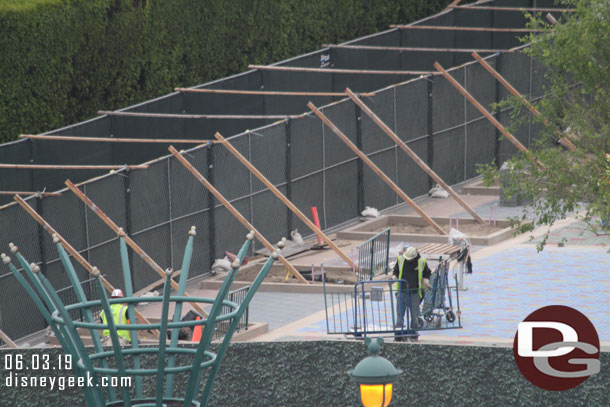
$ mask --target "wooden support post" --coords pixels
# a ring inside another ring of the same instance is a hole
[[[292,116],[286,115],[223,115],[201,114],[182,114],[150,113],[134,112],[112,111],[100,111],[96,112],[101,115],[123,116],[127,117],[162,118],[194,119],[229,119],[233,120],[238,119],[259,119],[263,120],[274,119],[284,119]]]
[[[467,10],[475,10],[498,11],[507,11],[518,12],[523,13],[524,11],[531,12],[561,12],[559,13],[568,12],[575,12],[575,9],[559,8],[543,8],[521,7],[512,7],[490,6],[480,6],[464,5],[460,6],[456,5],[451,5],[446,8],[464,9]]]
[[[43,227],[46,232],[51,236],[55,235],[64,248],[89,274],[93,276],[95,275],[93,266],[76,250],[48,223],[27,203],[20,197],[17,194],[14,199],[39,225]],[[104,286],[109,293],[113,292],[114,288],[100,273],[100,278]],[[138,311],[136,311],[136,315],[139,321],[147,324],[151,323]]]
[[[119,236],[124,237],[126,243],[131,247],[133,251],[141,257],[156,273],[162,277],[166,277],[165,271],[142,249],[117,225],[92,201],[69,180],[65,180],[65,185],[87,206],[111,229]],[[208,313],[197,303],[190,303],[193,308],[204,316],[208,316]],[[170,279],[171,284],[173,289],[178,290],[178,284],[172,279]],[[185,291],[184,295],[189,296]]]
[[[547,20],[553,24],[553,25],[557,25],[558,23],[557,19],[555,19],[555,18],[552,14],[548,13],[546,15]]]
[[[217,131],[215,137],[245,166],[285,205],[318,236],[324,240],[329,246],[333,250],[346,262],[349,267],[355,267],[353,261],[338,247],[333,243],[331,239],[318,228],[289,200],[259,171],[234,147],[219,133]]]
[[[205,144],[218,142],[215,140],[204,140],[182,139],[163,139],[131,138],[121,138],[99,137],[84,137],[53,135],[36,135],[22,134],[18,136],[21,139],[27,138],[28,139],[49,140],[60,141],[73,141],[96,142],[130,143],[154,143],[177,144],[181,143],[184,144]]]
[[[275,96],[309,96],[332,97],[339,97],[346,96],[346,94],[341,92],[318,92],[286,91],[273,91],[251,90],[237,90],[221,89],[199,88],[176,88],[173,90],[177,91],[189,93],[237,94],[238,95],[252,95]],[[375,96],[375,93],[362,93],[361,96]]]
[[[512,142],[516,148],[525,153],[529,153],[529,150],[507,130],[502,125],[492,114],[488,111],[462,86],[437,62],[435,62],[434,66],[456,89],[496,127],[508,140]]]
[[[438,26],[416,25],[390,25],[391,28],[410,29],[432,30],[455,31],[468,31],[491,32],[518,32],[522,33],[537,32],[544,32],[547,30],[541,29],[515,28],[507,28],[485,27],[473,27],[451,26]]]
[[[374,173],[378,176],[398,195],[408,204],[434,229],[441,235],[446,235],[446,232],[431,218],[412,200],[384,173],[355,145],[312,103],[310,101],[307,106],[313,111],[315,115],[339,137],[363,162],[369,166]]]
[[[217,200],[221,202],[234,217],[249,231],[254,231],[255,238],[272,253],[273,253],[275,249],[271,243],[261,234],[257,231],[255,227],[246,220],[236,209],[208,180],[172,146],[170,146],[169,150],[174,156],[206,189],[212,193]],[[290,264],[285,257],[280,254],[278,258],[290,273],[300,281],[306,284],[310,283]]]
[[[19,169],[33,169],[56,170],[117,170],[125,168],[134,169],[146,169],[150,166],[144,164],[142,165],[73,165],[51,165],[29,164],[0,164],[0,168]]]
[[[0,195],[34,195],[54,197],[58,197],[62,195],[61,193],[57,192],[41,192],[19,191],[0,191]]]
[[[476,221],[481,224],[485,224],[485,222],[458,194],[454,192],[452,188],[439,176],[422,160],[418,157],[416,153],[412,150],[364,103],[347,87],[346,92],[352,101],[373,120],[374,123],[381,128],[383,132],[387,135],[427,174],[432,178],[456,200],[467,212],[471,214]]]
[[[445,10],[453,8],[458,5],[461,1],[462,0],[455,0],[451,2],[445,9]]]
[[[6,334],[1,330],[0,331],[0,338],[8,347],[13,348],[18,348],[18,345]]]
[[[532,114],[539,118],[541,117],[541,113],[515,88],[504,78],[489,64],[477,53],[473,51],[472,55],[489,73],[513,95],[526,107],[527,107]],[[557,129],[555,129],[555,133],[558,135],[560,143],[572,151],[576,151],[576,146]],[[549,128],[549,123],[542,118],[542,123]]]
[[[515,51],[512,49],[478,49],[456,48],[444,48],[422,47],[411,47],[389,46],[356,45],[343,45],[345,44],[337,45],[327,44],[325,46],[331,48],[333,48],[363,50],[378,51],[392,51],[403,52],[407,51],[414,52],[437,52],[460,53],[480,52],[485,53],[493,53],[504,52],[511,53]],[[366,96],[366,94],[359,94],[362,96]]]
[[[249,65],[249,68],[253,69],[266,70],[287,71],[292,72],[303,72],[326,73],[351,74],[381,75],[421,75],[436,74],[435,72],[425,71],[402,71],[380,70],[369,70],[347,69],[319,68],[296,67],[284,66]]]

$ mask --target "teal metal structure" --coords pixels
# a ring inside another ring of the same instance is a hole
[[[174,406],[193,407],[207,406],[218,370],[237,326],[250,301],[277,258],[282,247],[282,243],[264,264],[240,306],[226,299],[234,280],[254,238],[254,232],[249,233],[215,298],[190,297],[184,296],[193,250],[193,241],[197,231],[192,226],[185,249],[178,289],[175,295],[171,294],[171,278],[173,270],[167,269],[162,296],[141,298],[133,296],[133,288],[124,234],[120,234],[120,252],[126,297],[108,299],[99,271],[94,267],[94,276],[99,294],[99,300],[87,300],[72,263],[59,238],[54,234],[53,239],[65,270],[74,289],[78,302],[65,306],[48,280],[34,263],[29,263],[21,254],[17,246],[10,244],[10,249],[18,261],[18,266],[14,265],[8,255],[2,253],[1,258],[33,301],[56,336],[63,349],[73,360],[73,371],[76,377],[92,378],[94,387],[83,387],[83,394],[88,407],[170,407]],[[114,318],[107,318],[107,324],[93,319],[93,310],[101,308],[107,315],[112,315],[110,308],[113,303],[127,304],[128,319],[136,323],[135,306],[141,302],[162,302],[160,323],[141,323],[115,324]],[[211,305],[208,317],[193,321],[180,321],[184,301]],[[202,335],[195,348],[178,345],[178,334],[180,328],[193,328],[201,325]],[[230,321],[228,330],[215,353],[209,350],[217,322]],[[138,332],[158,331],[160,340],[156,346],[142,346],[138,339]],[[130,377],[136,379],[128,381],[133,384],[117,388],[99,386],[102,382],[110,383],[111,377]],[[78,332],[79,328],[89,330],[93,343],[92,347],[85,346]],[[117,330],[130,330],[131,344],[122,347]],[[100,330],[109,330],[112,349],[104,348],[99,334]],[[174,393],[177,373],[187,384],[182,396]],[[156,355],[156,366],[144,366],[142,355]],[[73,320],[69,313],[75,310],[81,311],[84,320]],[[174,314],[170,317],[170,303],[174,303]],[[202,385],[203,372],[207,372],[206,382]],[[186,358],[190,362],[178,364],[180,354],[182,362]],[[142,383],[148,375],[147,387]]]
[[[371,280],[376,276],[383,273],[388,274],[389,249],[390,243],[390,228],[386,228],[358,246],[358,281]]]

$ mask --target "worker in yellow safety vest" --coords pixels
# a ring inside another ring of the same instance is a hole
[[[127,313],[127,304],[121,303],[115,303],[110,305],[110,309],[115,325],[122,325],[129,324],[129,321]],[[117,334],[121,345],[126,345],[131,341],[130,330],[117,330]],[[108,329],[103,330],[103,345],[111,345],[110,334],[109,328]],[[111,298],[123,298],[124,295],[121,289],[114,289],[111,295]],[[108,324],[104,310],[99,314],[103,324]]]
[[[416,330],[420,328],[418,320],[419,318],[419,307],[420,303],[423,299],[423,290],[431,288],[429,280],[431,275],[431,272],[427,264],[427,260],[418,253],[415,247],[405,246],[403,248],[403,252],[399,255],[393,270],[393,274],[395,278],[403,281],[394,283],[394,290],[396,291],[397,303],[397,319],[396,328],[402,327],[404,323],[404,316],[408,304],[410,311],[411,325],[411,329]]]

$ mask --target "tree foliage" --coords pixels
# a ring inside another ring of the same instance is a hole
[[[518,196],[527,203],[523,216],[514,222],[519,229],[526,227],[525,218],[534,214],[538,225],[552,225],[557,221],[573,215],[585,221],[593,232],[606,235],[610,218],[610,0],[562,0],[567,7],[576,9],[576,13],[564,13],[558,25],[551,24],[541,15],[529,15],[529,26],[533,28],[543,28],[547,31],[542,35],[531,34],[523,40],[532,44],[523,51],[545,65],[545,98],[533,103],[542,114],[536,121],[541,125],[540,135],[530,148],[531,157],[522,153],[512,158],[508,164],[506,178],[512,181],[502,187],[508,196]],[[515,97],[504,104],[513,107],[513,120],[510,126],[517,128],[533,117]],[[561,146],[557,141],[562,137],[567,137],[576,147],[575,152]],[[481,169],[488,180],[499,173],[488,167]],[[538,248],[542,250],[548,237],[548,231]]]
[[[322,43],[336,43],[384,29],[391,23],[407,23],[438,11],[450,0],[391,0],[382,2],[363,0],[210,0],[5,0],[0,3],[0,126],[0,142],[10,141],[23,132],[37,133],[77,122],[93,116],[100,109],[111,110],[169,93],[174,87],[195,85],[245,70],[248,64],[267,64],[319,48]]]

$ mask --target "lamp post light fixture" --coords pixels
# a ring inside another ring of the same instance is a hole
[[[402,373],[402,370],[396,369],[390,361],[378,355],[384,340],[380,337],[373,340],[366,338],[365,343],[372,355],[367,357],[358,363],[354,369],[347,372],[351,378],[360,388],[360,395],[362,403],[364,407],[386,407],[391,403],[393,385]]]

